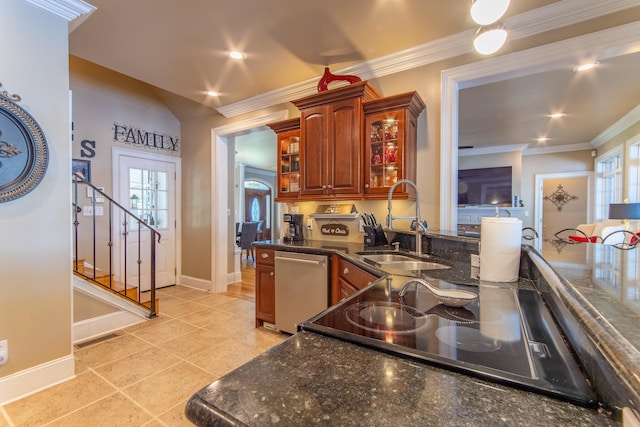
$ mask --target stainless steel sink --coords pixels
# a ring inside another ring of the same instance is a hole
[[[451,268],[450,266],[439,263],[434,262],[422,261],[401,261],[386,263],[381,266],[386,267],[403,270],[423,270],[446,269]]]
[[[422,270],[445,269],[451,268],[450,266],[435,262],[421,260],[400,254],[392,253],[387,253],[383,254],[379,254],[361,255],[364,259],[372,262],[383,268],[388,268],[400,270]]]
[[[385,254],[380,254],[362,255],[366,259],[380,264],[394,262],[415,261],[415,259],[404,255],[392,253]]]

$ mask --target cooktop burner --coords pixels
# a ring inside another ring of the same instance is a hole
[[[398,293],[408,278],[393,277],[380,282],[301,325],[302,329],[309,330],[484,378],[517,386],[550,395],[586,406],[595,405],[595,396],[563,340],[543,302],[535,291],[517,289],[508,285],[485,285],[473,286],[457,285],[436,279],[427,279],[438,288],[462,289],[476,293],[478,297],[474,302],[464,307],[450,307],[442,304],[426,288],[419,286],[408,288],[401,298]]]

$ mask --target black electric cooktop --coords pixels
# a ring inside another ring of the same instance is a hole
[[[441,304],[425,287],[410,283],[402,299],[398,295],[400,290],[411,278],[394,277],[385,279],[302,324],[301,328],[461,372],[545,394],[585,406],[596,405],[595,395],[566,345],[552,318],[539,295],[535,291],[518,289],[505,284],[470,286],[453,284],[437,279],[426,279],[437,287],[463,289],[476,293],[479,297],[472,303],[464,307],[452,307]]]

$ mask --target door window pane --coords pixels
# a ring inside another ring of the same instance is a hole
[[[138,217],[149,226],[160,229],[168,227],[168,188],[167,181],[168,177],[166,172],[143,169],[129,168],[129,177],[130,209],[132,213]],[[139,227],[133,220],[129,225],[130,230],[135,230]]]

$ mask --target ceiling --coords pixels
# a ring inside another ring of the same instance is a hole
[[[235,102],[322,75],[325,65],[337,70],[477,27],[469,17],[470,0],[327,0],[319,1],[281,0],[185,0],[181,1],[157,0],[86,0],[98,9],[70,34],[70,53],[84,59],[200,103],[215,107]],[[555,2],[552,0],[520,0],[512,2],[507,14],[513,15]],[[233,61],[226,56],[228,50],[241,50],[247,54],[244,62]],[[206,91],[218,91],[221,95],[216,98],[207,97]]]
[[[70,34],[70,54],[144,82],[185,99],[216,109],[312,79],[318,79],[326,66],[339,70],[477,28],[468,15],[471,0],[324,0],[320,2],[293,0],[180,0],[87,0],[98,8]],[[535,75],[467,89],[460,92],[460,145],[478,146],[531,143],[535,137],[550,130],[563,133],[549,134],[549,144],[560,143],[587,142],[626,112],[640,103],[637,90],[630,91],[627,80],[633,76],[629,69],[640,69],[639,58],[608,62],[597,69],[612,85],[597,82],[603,92],[592,94],[585,87],[592,77],[583,79],[566,70]],[[506,18],[558,2],[558,0],[521,0],[511,2]],[[568,115],[559,126],[551,125],[544,114],[562,105]],[[264,151],[256,150],[257,156],[248,156],[242,161],[250,166],[265,168],[259,161],[264,161]],[[246,52],[245,61],[233,61],[225,53],[236,49]],[[206,91],[219,91],[219,97],[206,96]],[[247,142],[249,138],[241,142],[263,148],[264,144]],[[239,155],[245,151],[239,144]]]
[[[624,116],[640,105],[640,86],[637,82],[637,72],[640,68],[640,53],[632,53],[602,60],[596,68],[577,73],[566,67],[459,90],[459,145],[481,149],[489,147],[512,145],[525,146],[529,149],[578,145],[584,147],[589,144],[595,148],[598,144],[597,137]],[[564,113],[564,117],[553,119],[548,116],[553,113]],[[549,139],[541,142],[536,141],[542,136]],[[577,56],[575,62],[579,63]]]

